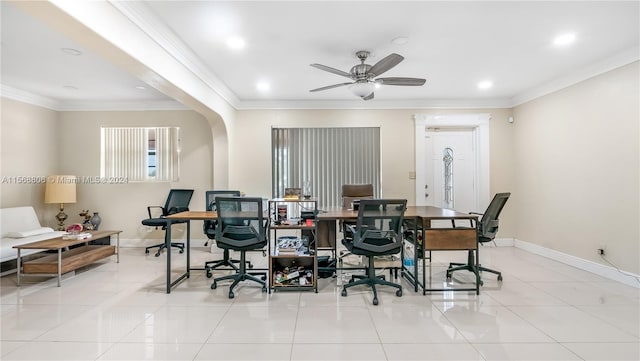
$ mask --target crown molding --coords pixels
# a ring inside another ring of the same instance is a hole
[[[1,96],[10,99],[33,105],[38,106],[52,110],[58,110],[59,102],[53,99],[39,95],[26,91],[15,88],[2,84],[0,86]]]
[[[635,46],[615,54],[603,60],[575,70],[563,76],[541,85],[521,93],[511,98],[510,107],[514,107],[565,88],[576,84],[596,76],[640,60],[640,46]]]
[[[141,100],[131,101],[128,100],[124,101],[115,100],[99,101],[75,101],[63,101],[59,103],[57,111],[139,111],[162,110],[190,110],[186,106],[176,101],[171,100],[153,101],[139,101]]]
[[[134,111],[157,110],[187,110],[188,108],[179,102],[171,100],[155,101],[125,100],[126,101],[116,100],[94,101],[80,100],[62,101],[56,100],[5,85],[0,84],[1,96],[10,99],[56,111]]]
[[[241,100],[212,72],[202,62],[168,27],[158,20],[154,14],[143,2],[133,1],[109,1],[112,5],[134,24],[138,27],[163,49],[185,67],[197,78],[205,84],[226,101],[235,109]]]
[[[370,101],[356,100],[332,100],[300,101],[293,100],[287,101],[271,101],[267,100],[253,101],[241,101],[237,109],[240,110],[267,110],[290,109],[296,110],[315,109],[374,109],[378,110],[389,109],[481,109],[504,108],[510,108],[511,100],[507,98],[488,98],[486,99],[424,99],[402,100],[379,100],[375,99]]]

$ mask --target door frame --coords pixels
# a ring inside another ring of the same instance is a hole
[[[416,174],[415,183],[415,200],[417,206],[433,205],[425,199],[424,195],[427,176],[426,169],[427,160],[426,153],[426,134],[428,128],[446,128],[450,129],[459,128],[472,129],[473,142],[477,145],[475,174],[474,185],[477,190],[475,202],[479,209],[485,209],[489,202],[490,197],[489,146],[489,122],[491,118],[491,114],[486,113],[480,114],[455,114],[441,115],[421,114],[414,114],[415,128],[415,170]]]

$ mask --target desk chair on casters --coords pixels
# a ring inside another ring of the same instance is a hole
[[[216,229],[216,245],[221,249],[239,251],[240,255],[239,269],[236,273],[214,279],[211,288],[216,290],[218,281],[227,280],[234,280],[229,289],[229,298],[235,298],[233,290],[241,281],[250,280],[262,285],[262,291],[267,292],[266,273],[261,279],[247,272],[246,252],[264,248],[268,243],[269,218],[264,216],[262,198],[252,197],[216,197],[215,200],[217,208],[218,222]]]
[[[205,269],[207,278],[211,278],[212,276],[211,270],[223,267],[229,267],[238,272],[238,267],[236,266],[241,260],[231,259],[229,249],[224,249],[222,259],[214,260],[205,262]],[[206,192],[206,211],[217,211],[215,200],[216,197],[240,197],[241,194],[239,190],[214,190]],[[218,224],[218,220],[205,220],[203,224],[203,231],[207,238],[213,240],[215,239],[216,229]],[[249,268],[253,268],[253,266],[249,260],[248,263]],[[204,244],[207,246],[208,242]]]
[[[151,246],[145,248],[145,254],[149,254],[150,249],[158,247],[155,257],[159,257],[163,249],[167,248],[167,244],[170,240],[167,239],[166,228],[174,224],[185,223],[189,221],[173,220],[173,221],[166,219],[166,216],[177,213],[190,210],[188,207],[194,190],[190,189],[171,189],[164,206],[149,206],[147,207],[149,218],[142,220],[142,224],[146,226],[151,226],[156,228],[161,227],[165,232],[165,242],[163,243]],[[175,247],[180,249],[180,253],[184,253],[184,243],[180,242],[171,242],[170,246]],[[152,216],[152,209],[158,209],[161,211],[160,215],[156,217]]]
[[[402,240],[401,228],[407,200],[391,199],[372,199],[370,200],[361,200],[356,227],[350,226],[353,236],[352,242],[346,239],[342,242],[352,254],[366,256],[368,260],[368,267],[364,276],[354,275],[350,281],[343,286],[342,296],[347,296],[347,288],[359,285],[369,285],[373,293],[373,304],[378,305],[376,285],[384,285],[397,288],[396,296],[402,296],[402,285],[384,280],[384,276],[376,276],[374,260],[375,256],[390,255],[400,253],[403,245]]]
[[[342,205],[343,209],[352,209],[353,203],[358,202],[363,199],[372,199],[374,195],[373,184],[342,184]],[[342,230],[344,239],[352,240],[353,236],[349,227],[347,226],[355,226],[356,222],[344,221],[340,221],[340,229]],[[339,261],[342,262],[344,257],[348,256],[352,253],[348,251],[342,251],[339,257]]]
[[[482,216],[478,223],[477,231],[479,244],[493,241],[498,231],[499,222],[498,218],[511,193],[497,193],[492,200],[487,209],[484,213],[477,213],[471,212],[471,214],[477,214]],[[450,263],[449,267],[446,272],[447,280],[451,279],[451,274],[456,271],[461,270],[466,270],[476,274],[479,278],[479,272],[489,272],[497,275],[497,280],[502,282],[503,278],[501,272],[478,265],[476,270],[473,250],[468,252],[468,260],[466,264],[460,263]],[[484,284],[480,278],[479,284]]]

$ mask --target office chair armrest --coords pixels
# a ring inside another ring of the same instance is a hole
[[[164,215],[164,208],[161,206],[149,206],[147,207],[148,213],[149,218],[158,218],[152,216],[151,209],[155,209],[158,208],[162,211],[160,211],[161,216]]]

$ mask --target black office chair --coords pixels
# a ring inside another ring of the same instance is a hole
[[[186,220],[175,220],[171,221],[165,218],[166,216],[177,213],[190,210],[188,207],[194,190],[190,189],[171,189],[164,206],[149,206],[147,207],[149,218],[142,220],[142,224],[146,226],[151,226],[156,228],[160,227],[164,230],[170,225],[189,222]],[[167,233],[165,232],[165,242],[163,243],[151,246],[145,248],[145,254],[148,254],[150,249],[158,247],[158,250],[155,255],[156,257],[160,256],[162,250],[166,248],[167,241]],[[180,242],[171,242],[171,247],[176,247],[180,249],[180,253],[184,253],[184,243]],[[152,209],[160,210],[159,215],[155,217],[152,214]]]
[[[484,213],[469,212],[473,214],[483,215],[478,222],[477,233],[478,231],[478,241],[480,244],[493,241],[498,231],[499,223],[499,216],[511,193],[497,193],[492,200],[487,209]],[[449,267],[446,272],[447,279],[451,279],[451,273],[460,270],[466,270],[475,273],[478,278],[480,272],[487,272],[496,274],[498,282],[503,280],[501,272],[480,266],[480,264],[476,271],[475,266],[474,251],[469,251],[467,263],[450,263]],[[480,280],[480,286],[484,283]]]
[[[267,291],[266,278],[266,273],[261,279],[246,272],[246,252],[264,248],[268,243],[268,231],[270,218],[264,216],[262,198],[252,197],[215,197],[217,210],[218,222],[216,229],[216,245],[221,249],[239,251],[240,255],[239,269],[236,273],[214,279],[211,288],[216,290],[218,281],[227,280],[234,280],[229,289],[229,298],[234,298],[233,288],[241,281],[250,280],[261,284],[263,293]]]
[[[372,199],[374,195],[373,184],[342,184],[342,209],[353,209],[353,207],[359,205],[360,200],[365,199]],[[340,229],[342,230],[344,239],[350,240],[354,239],[351,233],[350,226],[355,226],[357,223],[350,221],[340,221]],[[343,258],[352,254],[348,250],[344,250],[340,253],[339,260],[342,264]]]
[[[385,285],[397,288],[396,294],[398,297],[402,296],[402,286],[385,280],[383,276],[376,276],[374,258],[376,256],[390,255],[400,253],[402,249],[402,236],[400,231],[406,206],[406,200],[392,199],[362,199],[360,203],[356,227],[348,226],[353,234],[353,241],[344,238],[343,243],[352,254],[366,256],[368,260],[368,267],[364,276],[354,275],[350,281],[343,286],[342,296],[347,296],[347,288],[364,284],[369,285],[373,292],[373,304],[378,305],[376,285]]]
[[[236,271],[239,271],[235,264],[239,263],[240,261],[235,259],[231,259],[229,249],[224,249],[222,259],[214,260],[205,262],[206,277],[211,278],[212,276],[211,270],[221,267],[230,267]],[[206,211],[216,211],[216,207],[215,198],[219,196],[238,197],[241,195],[240,190],[215,190],[206,192]],[[213,240],[215,239],[216,229],[218,222],[217,220],[205,220],[203,224],[203,231],[207,238]],[[248,262],[249,269],[253,267],[250,261]],[[208,242],[204,244],[207,246]]]

